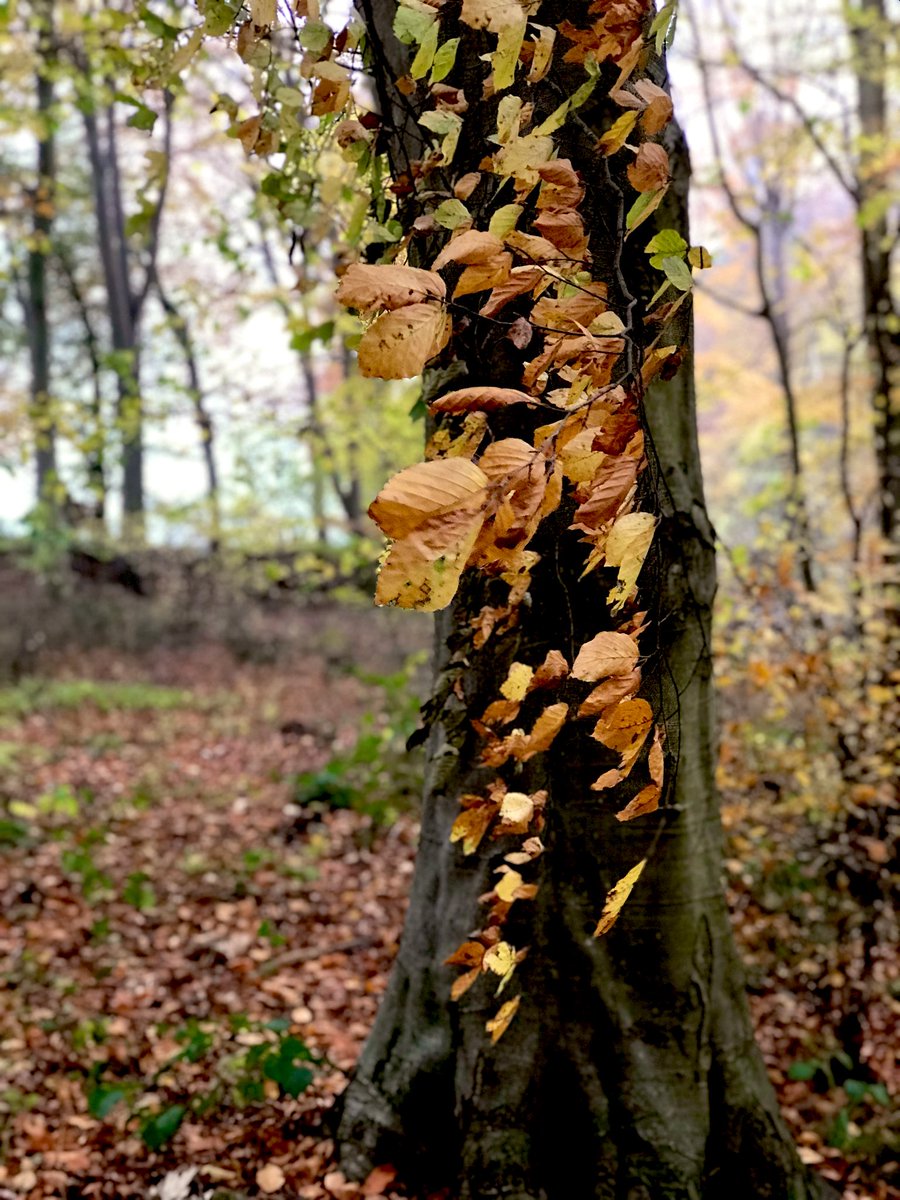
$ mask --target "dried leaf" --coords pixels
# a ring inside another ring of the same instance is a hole
[[[533,668],[523,663],[516,662],[511,665],[506,679],[500,689],[501,695],[511,701],[521,701],[529,691],[534,673]]]
[[[596,716],[613,705],[634,695],[640,686],[641,673],[638,668],[628,674],[609,678],[590,692],[581,705],[578,712],[579,717]]]
[[[607,933],[615,923],[621,910],[645,867],[647,860],[642,860],[615,884],[608,894],[601,915],[594,933],[594,937],[599,937]]]
[[[607,565],[618,568],[618,578],[616,586],[610,591],[609,598],[613,612],[619,611],[636,587],[638,576],[652,541],[657,520],[651,513],[637,512],[623,515],[616,520],[606,540],[605,555]]]
[[[485,231],[467,230],[451,239],[435,259],[432,270],[436,271],[452,263],[467,265],[482,263],[495,259],[504,249],[503,242],[495,235]]]
[[[599,147],[602,153],[607,156],[611,155],[622,148],[637,121],[638,113],[633,110],[629,110],[619,116],[610,128],[599,138]]]
[[[378,495],[368,510],[369,515],[387,537],[400,538],[410,533],[430,517],[438,513],[457,508],[469,508],[481,502],[489,478],[476,464],[461,458],[451,458],[415,464],[392,477]]]
[[[641,123],[645,133],[652,136],[659,132],[668,122],[673,114],[673,107],[671,99],[665,91],[648,79],[644,78],[638,81],[633,85],[636,92],[647,105],[641,116]]]
[[[653,724],[653,713],[648,701],[641,699],[622,700],[610,713],[602,715],[591,736],[609,748],[621,754],[623,769],[633,763],[646,739]]]
[[[426,363],[446,346],[450,336],[451,322],[443,308],[433,304],[415,303],[383,314],[365,332],[358,348],[358,364],[362,376],[389,379],[404,379],[420,374]]]
[[[451,844],[461,840],[464,855],[472,854],[477,849],[497,811],[498,805],[486,802],[481,806],[464,810],[457,816],[452,827],[450,837]]]
[[[518,792],[507,792],[501,803],[499,815],[502,822],[507,825],[526,826],[531,822],[535,807],[532,797],[524,793]]]
[[[394,543],[378,575],[376,590],[376,603],[433,612],[446,607],[455,595],[462,572],[466,566],[484,522],[484,513],[464,509],[438,514],[427,519],[410,534]],[[465,461],[457,459],[441,459],[430,464]]]
[[[263,1193],[270,1194],[277,1192],[283,1188],[286,1182],[284,1173],[281,1167],[274,1163],[268,1163],[257,1171],[255,1177],[257,1186]]]
[[[636,642],[627,634],[612,632],[602,632],[581,647],[572,669],[572,678],[593,682],[609,676],[622,676],[631,675],[637,663],[639,652]]]
[[[510,869],[505,869],[500,879],[497,883],[494,890],[498,898],[505,903],[512,903],[515,898],[515,894],[524,881],[522,877],[517,871]]]
[[[644,193],[664,187],[670,180],[669,157],[663,146],[652,142],[643,142],[639,147],[635,160],[627,169],[628,178],[632,186],[639,192]]]
[[[446,393],[430,403],[431,411],[455,414],[473,411],[492,411],[512,405],[525,403],[533,405],[537,403],[536,399],[527,393],[515,389],[489,386],[466,387]]]
[[[397,1169],[391,1165],[382,1165],[374,1168],[367,1177],[362,1186],[362,1196],[371,1197],[381,1196],[397,1178]]]
[[[485,1028],[491,1035],[491,1041],[495,1044],[508,1028],[518,1009],[521,997],[517,997],[504,1003],[495,1016],[487,1021]]]

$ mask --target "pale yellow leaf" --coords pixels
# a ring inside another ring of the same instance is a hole
[[[553,49],[557,32],[553,27],[533,23],[532,27],[538,30],[538,38],[534,43],[534,50],[527,78],[529,84],[535,84],[545,77],[551,65]]]
[[[516,949],[508,942],[500,941],[486,951],[482,963],[482,970],[491,972],[503,977],[507,976],[514,970],[516,963]]]
[[[460,579],[484,522],[484,512],[462,509],[438,514],[427,519],[410,534],[394,543],[378,575],[375,599],[378,605],[390,605],[430,612],[445,608],[454,598]],[[465,460],[451,459],[436,462],[457,462]]]
[[[486,803],[481,806],[465,809],[457,816],[451,829],[450,842],[462,841],[462,848],[465,855],[474,853],[484,836],[497,810],[495,805]]]
[[[657,519],[649,512],[636,512],[623,515],[616,520],[606,540],[605,553],[607,565],[618,568],[618,581],[609,596],[613,613],[621,608],[636,586],[638,576],[652,541]]]
[[[531,797],[527,794],[519,792],[507,792],[502,801],[499,814],[501,821],[507,824],[527,824],[532,818],[534,811],[534,803]]]
[[[633,763],[646,739],[652,726],[653,716],[651,707],[647,701],[642,699],[629,699],[620,702],[612,711],[602,716],[595,727],[592,736],[610,749],[622,754],[623,768]]]
[[[603,154],[609,156],[621,149],[635,125],[639,114],[632,109],[619,116],[610,128],[599,138],[599,148]]]
[[[642,860],[615,884],[608,894],[601,915],[594,933],[594,937],[599,937],[605,934],[612,928],[637,881],[646,865],[647,859]]]

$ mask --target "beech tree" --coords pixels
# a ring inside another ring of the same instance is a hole
[[[382,232],[341,275],[338,300],[365,318],[357,361],[362,376],[401,379],[423,374],[430,433],[425,461],[392,478],[369,510],[389,541],[375,599],[436,614],[434,691],[424,710],[429,750],[421,841],[405,934],[378,1020],[340,1105],[336,1136],[344,1171],[355,1177],[392,1162],[411,1193],[479,1197],[807,1198],[823,1194],[790,1143],[753,1037],[721,886],[710,646],[715,541],[704,507],[693,398],[690,300],[694,271],[710,261],[687,231],[688,158],[667,91],[664,52],[676,6],[643,0],[436,0],[362,0],[363,28],[330,29],[313,0],[293,5],[288,30],[303,86],[279,79],[272,50],[279,16],[275,0],[252,0],[236,48],[253,70],[260,111],[234,124],[248,153],[292,155],[306,116],[320,118],[371,179]],[[351,86],[362,61],[373,82],[379,114],[360,112]],[[225,4],[204,4],[208,33],[231,28]]]

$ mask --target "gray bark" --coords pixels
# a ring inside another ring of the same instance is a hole
[[[495,774],[477,765],[481,744],[469,721],[495,699],[512,660],[537,665],[551,648],[571,657],[605,619],[608,578],[578,579],[584,555],[563,508],[534,541],[542,557],[517,628],[473,650],[469,620],[496,595],[492,584],[467,576],[452,608],[437,618],[434,700],[425,708],[431,722],[421,841],[405,930],[391,981],[369,1040],[342,1101],[336,1136],[344,1169],[355,1178],[383,1161],[397,1164],[414,1196],[442,1186],[460,1200],[714,1200],[807,1200],[822,1193],[797,1160],[755,1045],[722,891],[721,838],[714,781],[715,747],[709,632],[715,580],[713,535],[703,501],[690,364],[690,319],[680,330],[685,362],[675,380],[651,389],[645,415],[650,448],[644,505],[657,508],[661,521],[641,584],[652,625],[641,646],[648,659],[643,692],[667,724],[668,790],[659,813],[622,825],[613,816],[637,789],[630,782],[598,795],[589,786],[611,763],[606,751],[588,736],[592,722],[568,722],[549,752],[519,767],[506,782],[517,790],[550,792],[537,900],[514,905],[503,936],[530,951],[509,988],[522,1002],[510,1030],[492,1046],[483,1026],[499,1005],[485,976],[455,1005],[448,996],[456,971],[441,964],[484,918],[479,896],[491,889],[494,869],[517,839],[489,843],[469,858],[447,840],[463,793],[480,791]],[[570,158],[587,183],[585,215],[595,262],[608,265],[622,250],[625,187],[595,150],[594,129],[608,126],[610,113],[599,108],[563,129],[559,155]],[[641,329],[640,304],[629,309],[630,296],[649,296],[643,247],[654,230],[624,248],[614,304]],[[598,941],[591,936],[609,888],[644,856],[649,864],[612,932]],[[687,155],[679,133],[671,132],[669,150],[677,175],[672,203],[659,222],[686,232]],[[461,348],[471,383],[506,383],[498,350],[488,336],[474,351]],[[485,146],[476,85],[468,89],[470,131],[454,171],[473,169]],[[503,416],[492,422],[493,435],[530,437],[529,418]],[[536,91],[536,121],[559,102],[552,86]],[[552,23],[564,14],[545,5],[540,20]],[[379,8],[377,30],[383,39],[389,18]],[[467,34],[459,53],[475,54]],[[517,722],[529,728],[530,709]]]

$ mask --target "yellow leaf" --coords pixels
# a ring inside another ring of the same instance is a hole
[[[336,294],[337,301],[344,306],[366,312],[382,308],[392,310],[422,302],[428,299],[443,300],[446,294],[446,285],[441,277],[433,272],[405,266],[352,264],[342,275]]]
[[[486,951],[482,963],[482,970],[491,972],[505,978],[514,970],[516,963],[516,949],[509,942],[501,941]]]
[[[505,283],[509,276],[512,265],[512,255],[504,252],[485,262],[467,266],[461,274],[454,291],[454,299],[492,289]]]
[[[489,225],[489,232],[502,239],[514,229],[523,211],[523,207],[519,204],[511,203],[500,207],[493,213]]]
[[[251,19],[256,26],[271,26],[275,24],[277,12],[276,0],[249,0]]]
[[[493,1018],[487,1021],[485,1028],[491,1035],[492,1043],[496,1043],[510,1025],[519,1007],[521,997],[517,997],[504,1003]]]
[[[688,252],[688,260],[691,266],[697,269],[706,269],[712,266],[713,260],[712,256],[706,248],[702,246],[691,246]]]
[[[601,716],[591,736],[610,749],[618,752],[622,755],[623,767],[630,765],[637,756],[652,726],[653,716],[652,710],[648,702],[642,699],[623,700],[607,715]]]
[[[602,632],[581,647],[572,669],[573,678],[593,682],[609,676],[621,676],[630,675],[637,663],[639,652],[636,642],[627,634],[612,632]]]
[[[555,148],[552,137],[533,132],[522,137],[516,138],[500,149],[494,157],[494,170],[497,175],[514,177],[522,187],[532,187],[539,181],[539,168],[550,160]]]
[[[450,838],[451,844],[462,840],[464,856],[474,853],[484,836],[497,810],[495,805],[485,804],[481,806],[463,810],[457,817],[451,830]]]
[[[434,261],[433,270],[438,270],[450,263],[459,263],[465,265],[484,263],[496,258],[504,249],[503,243],[499,237],[487,231],[466,230],[455,237],[445,246]]]
[[[636,587],[638,576],[652,541],[657,520],[651,513],[637,512],[623,515],[614,524],[606,540],[605,553],[607,565],[618,568],[618,581],[608,596],[614,612],[619,611]]]
[[[594,933],[594,937],[599,937],[605,934],[611,929],[618,917],[621,910],[645,867],[647,860],[642,860],[614,885],[608,894],[601,915]]]
[[[599,138],[599,147],[604,155],[611,155],[620,149],[625,143],[636,123],[638,114],[635,110],[629,110],[619,116],[610,128]]]
[[[502,696],[511,701],[521,701],[528,692],[534,673],[533,668],[523,663],[515,662],[510,667],[507,678],[501,686],[500,691]]]
[[[460,579],[484,522],[484,512],[462,509],[438,514],[426,520],[407,536],[394,543],[378,575],[375,598],[376,603],[433,612],[446,607],[454,598]],[[459,459],[445,459],[435,463],[463,461]]]
[[[545,77],[551,65],[556,33],[554,28],[533,23],[533,27],[538,31],[538,38],[534,43],[534,50],[527,78],[529,84],[535,84]]]
[[[416,464],[401,471],[390,479],[369,508],[369,514],[384,534],[392,538],[400,538],[410,533],[427,518],[445,510],[471,507],[480,502],[489,480],[484,471],[467,459],[454,458]]]
[[[648,814],[658,809],[661,791],[658,785],[651,783],[640,790],[624,808],[615,814],[618,821],[623,822]]]
[[[512,903],[515,897],[515,893],[524,882],[522,877],[517,871],[510,869],[505,871],[498,882],[495,887],[495,891],[498,898],[505,903]]]
[[[381,315],[364,334],[358,349],[358,363],[362,376],[389,379],[404,379],[420,374],[426,363],[445,347],[450,337],[450,318],[440,306],[426,303],[414,303]]]
[[[485,954],[485,948],[482,943],[473,941],[465,941],[453,953],[444,960],[445,965],[455,965],[467,967],[476,966],[480,968]]]

